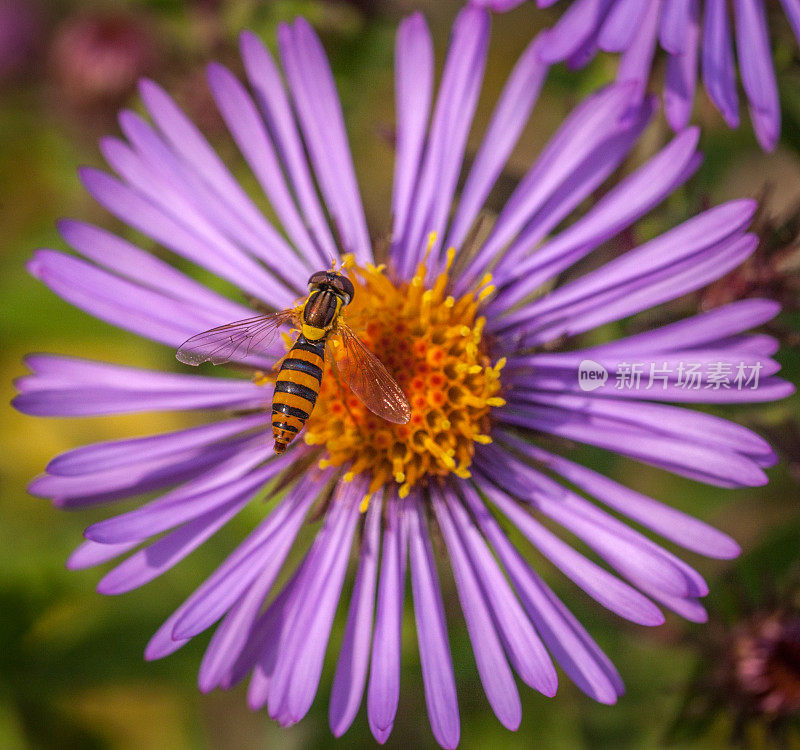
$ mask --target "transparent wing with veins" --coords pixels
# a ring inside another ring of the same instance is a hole
[[[409,422],[411,414],[411,407],[403,391],[376,356],[370,352],[357,335],[344,323],[340,321],[337,330],[341,337],[345,355],[343,359],[336,361],[336,366],[343,380],[370,411],[390,422],[401,424]]]
[[[275,340],[282,326],[295,323],[295,310],[285,310],[279,312],[257,316],[217,327],[191,337],[181,345],[176,354],[177,359],[185,364],[195,366],[207,361],[216,365],[223,364],[232,360],[242,360],[253,354],[268,354],[270,346]]]

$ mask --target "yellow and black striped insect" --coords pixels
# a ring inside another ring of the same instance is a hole
[[[331,335],[340,335],[345,357],[337,361],[330,352],[331,360],[344,381],[369,410],[390,422],[405,423],[410,420],[411,408],[400,386],[341,317],[342,311],[353,299],[354,287],[350,279],[335,271],[319,271],[308,280],[309,296],[295,308],[230,323],[193,336],[181,345],[176,355],[179,361],[195,366],[207,361],[220,364],[267,351],[283,325],[293,325],[301,332],[281,364],[276,380],[272,408],[272,421],[275,453],[282,453],[302,428],[313,410],[323,377],[325,351]]]

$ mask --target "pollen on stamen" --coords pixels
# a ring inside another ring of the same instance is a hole
[[[475,290],[456,299],[446,293],[450,286],[448,272],[455,254],[448,250],[446,270],[427,284],[428,267],[423,260],[410,281],[394,284],[382,266],[357,267],[350,256],[343,263],[355,289],[355,297],[345,314],[346,321],[397,380],[411,404],[412,414],[408,424],[393,424],[375,416],[343,386],[339,385],[330,362],[326,362],[326,372],[313,414],[307,422],[304,438],[307,444],[323,447],[325,455],[319,465],[344,467],[346,482],[363,473],[372,478],[361,508],[366,511],[371,493],[394,481],[400,497],[406,497],[416,484],[453,473],[460,477],[468,477],[476,444],[489,444],[490,408],[505,403],[499,396],[502,361],[491,363],[482,334],[485,321],[477,312],[489,279],[484,278]],[[427,254],[436,243],[436,235],[430,235]],[[335,347],[335,358],[343,356],[340,347]]]

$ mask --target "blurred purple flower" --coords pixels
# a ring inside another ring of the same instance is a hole
[[[5,81],[13,77],[29,63],[33,55],[37,39],[40,34],[40,10],[37,5],[29,0],[0,0],[0,82]]]
[[[144,235],[273,308],[285,308],[304,292],[306,277],[338,255],[333,230],[385,296],[402,293],[420,315],[438,316],[480,303],[469,349],[488,365],[448,370],[463,388],[499,377],[503,398],[444,404],[451,418],[425,405],[425,391],[414,411],[439,421],[438,443],[419,427],[421,477],[388,475],[361,516],[359,505],[374,477],[369,466],[377,442],[340,467],[322,446],[295,441],[286,455],[274,456],[269,438],[268,389],[244,379],[161,373],[61,356],[31,355],[14,405],[27,414],[59,417],[166,410],[228,411],[229,417],[187,430],[78,448],[54,459],[30,490],[64,508],[84,508],[146,493],[168,491],[133,510],[92,525],[68,565],[80,569],[132,553],[102,578],[98,590],[113,595],[139,587],[168,570],[214,534],[263,489],[278,503],[252,533],[162,626],[145,649],[148,660],[167,656],[219,621],[200,668],[199,688],[230,687],[250,675],[249,702],[286,726],[302,720],[314,699],[354,540],[358,565],[330,701],[330,726],[338,737],[352,724],[366,690],[367,717],[374,736],[383,743],[391,731],[398,703],[406,568],[410,573],[425,696],[433,734],[445,748],[459,743],[459,714],[443,602],[433,557],[432,534],[442,534],[487,699],[504,727],[517,728],[522,710],[513,673],[546,696],[557,691],[553,658],[585,693],[602,703],[614,703],[624,687],[613,665],[509,539],[494,514],[501,513],[552,563],[601,605],[635,624],[658,625],[665,619],[658,604],[696,622],[704,620],[705,581],[690,566],[618,518],[610,510],[691,551],[715,558],[733,558],[740,550],[726,534],[542,447],[544,435],[596,446],[720,488],[762,485],[775,455],[755,433],[711,415],[656,402],[748,402],[784,398],[793,388],[776,377],[773,339],[743,333],[775,316],[777,304],[753,299],[589,349],[548,352],[558,342],[696,290],[744,261],[757,243],[746,231],[756,205],[746,199],[717,206],[544,296],[532,297],[544,284],[626,229],[688,179],[698,167],[697,129],[686,129],[555,235],[556,228],[617,171],[645,128],[655,107],[648,99],[631,115],[632,85],[613,86],[594,94],[572,112],[514,191],[480,248],[471,253],[467,239],[535,104],[546,72],[533,43],[523,54],[506,84],[456,205],[456,188],[486,61],[489,25],[485,11],[469,8],[456,19],[438,93],[434,99],[434,55],[428,28],[419,14],[402,21],[396,40],[397,153],[392,204],[393,228],[386,275],[376,268],[334,81],[320,42],[304,20],[279,28],[279,51],[288,90],[270,53],[252,32],[241,35],[241,52],[251,91],[220,65],[209,66],[209,84],[221,113],[287,235],[275,231],[194,126],[160,87],[146,80],[140,90],[153,125],[129,110],[119,116],[125,140],[105,138],[102,151],[118,176],[84,168],[81,179],[100,204]],[[122,238],[81,222],[63,221],[60,233],[82,258],[46,248],[35,253],[29,269],[58,295],[101,319],[175,348],[194,333],[253,313]],[[682,361],[763,364],[759,388],[686,390],[673,377],[652,390],[617,390],[612,383],[623,363],[642,360],[664,364]],[[431,378],[432,332],[412,321],[383,338],[375,353],[387,361],[398,351],[417,348]],[[325,520],[309,551],[276,594],[271,594],[304,520],[316,502]],[[583,359],[607,367],[611,383],[586,393],[577,376]],[[540,517],[580,539],[599,559],[587,557],[549,530]],[[445,448],[469,434],[468,464],[457,466]],[[495,293],[475,295],[491,268]],[[426,255],[426,236],[432,231],[445,240]],[[492,436],[469,433],[474,413]],[[319,404],[312,420],[332,419]]]
[[[571,67],[583,67],[600,51],[622,54],[617,81],[635,81],[642,97],[650,75],[656,43],[666,52],[667,60],[664,93],[665,113],[670,126],[677,131],[686,126],[691,115],[697,84],[699,62],[706,91],[731,128],[739,126],[739,106],[735,58],[728,4],[722,0],[574,0],[554,27],[542,33],[541,59],[549,63],[565,61]],[[766,4],[761,0],[734,0],[731,4],[739,73],[757,140],[765,150],[773,151],[780,134],[780,106],[769,38]],[[800,40],[800,1],[780,0],[795,36]],[[473,4],[505,12],[521,4],[520,0],[472,0]],[[550,7],[557,0],[536,0],[539,7]]]
[[[65,97],[73,106],[119,105],[134,89],[138,79],[151,71],[158,56],[152,32],[147,23],[132,14],[98,12],[70,17],[56,30],[50,52],[50,63],[55,77],[59,83],[59,94]]]

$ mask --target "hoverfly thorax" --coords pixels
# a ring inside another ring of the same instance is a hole
[[[307,325],[317,329],[328,329],[333,323],[340,310],[351,302],[354,295],[354,288],[352,282],[341,274],[334,272],[317,272],[310,277],[308,283],[309,297],[303,309],[303,322]]]

